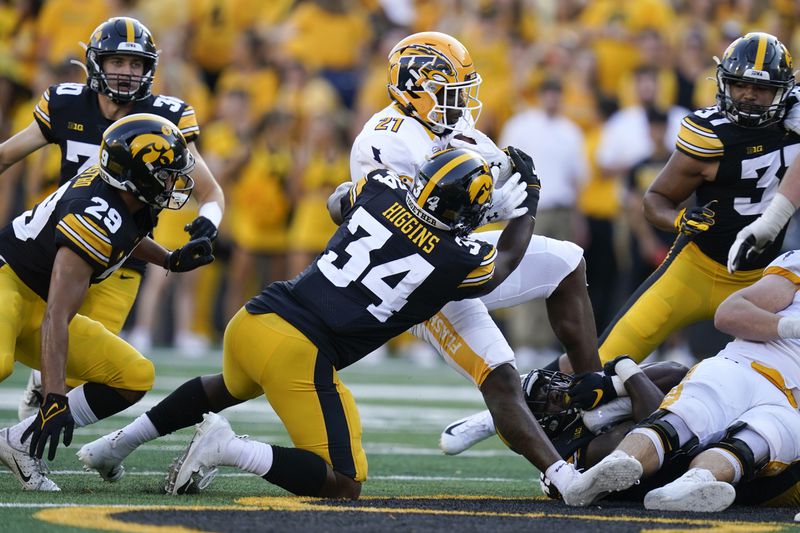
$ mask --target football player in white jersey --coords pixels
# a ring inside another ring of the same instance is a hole
[[[611,455],[617,470],[621,460],[638,465],[646,478],[657,472],[673,452],[697,446],[704,450],[693,459],[687,472],[676,480],[647,494],[644,501],[645,509],[710,512],[724,510],[734,501],[736,483],[758,477],[775,476],[800,459],[800,325],[800,251],[788,251],[770,263],[759,281],[734,293],[719,306],[715,316],[715,327],[737,337],[714,357],[701,362],[664,398],[659,410],[627,435]],[[588,505],[599,495],[592,482],[604,478],[602,461],[569,487],[566,495],[573,502]],[[622,490],[628,486],[621,483],[612,490]],[[610,484],[603,481],[604,491]]]
[[[519,217],[520,190],[507,153],[499,149],[489,138],[474,127],[482,105],[477,95],[481,79],[466,48],[451,36],[436,32],[422,32],[404,38],[390,51],[388,89],[392,103],[371,118],[354,141],[351,153],[351,177],[354,182],[374,169],[387,169],[402,177],[414,176],[432,154],[449,146],[473,149],[495,167],[496,179],[491,208],[483,223]],[[429,320],[412,328],[412,333],[431,344],[449,364],[483,390],[485,378],[503,365],[515,366],[514,353],[487,311],[512,306],[537,298],[546,298],[550,321],[556,335],[563,345],[574,369],[579,372],[600,370],[596,330],[587,290],[582,249],[575,244],[534,235],[520,266],[494,291],[482,298],[450,303]],[[507,411],[498,414],[508,420],[495,421],[501,428],[510,422],[536,425],[532,419]],[[531,428],[520,429],[503,435],[511,445]],[[480,233],[482,238],[496,245],[500,231]],[[343,186],[336,190],[343,194],[347,188]],[[439,200],[431,195],[429,203]]]

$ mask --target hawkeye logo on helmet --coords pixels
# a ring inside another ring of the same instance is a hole
[[[143,49],[140,43],[134,42],[120,42],[117,48],[118,51],[130,51],[143,52]]]
[[[163,165],[171,164],[174,160],[175,155],[168,141],[160,136],[152,134],[144,134],[136,137],[131,144],[131,153],[134,158],[138,158],[148,165],[157,162]]]
[[[470,183],[468,191],[470,200],[481,205],[489,201],[493,187],[492,177],[487,174],[482,174],[471,183]]]

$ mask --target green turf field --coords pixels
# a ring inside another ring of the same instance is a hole
[[[483,408],[480,392],[444,364],[425,369],[397,359],[372,366],[358,364],[340,374],[358,401],[364,429],[364,440],[369,459],[369,478],[358,504],[282,498],[287,494],[257,477],[225,468],[209,489],[200,495],[176,497],[160,494],[165,472],[173,457],[187,445],[193,430],[189,429],[142,447],[126,460],[127,476],[116,484],[104,483],[97,474],[84,472],[74,454],[82,444],[129,422],[188,378],[219,370],[218,353],[198,360],[186,360],[171,352],[158,352],[152,356],[158,369],[155,387],[139,404],[109,420],[76,431],[71,448],[59,448],[58,458],[51,464],[51,478],[63,488],[61,493],[22,493],[10,472],[0,467],[0,531],[67,531],[280,531],[309,529],[350,531],[403,530],[504,530],[536,529],[554,521],[571,531],[676,529],[715,528],[736,531],[797,531],[791,521],[794,513],[783,510],[698,518],[664,515],[659,520],[637,509],[613,507],[572,510],[554,502],[531,499],[538,494],[538,474],[525,460],[509,451],[495,436],[458,457],[445,457],[438,449],[439,432],[448,422]],[[289,445],[285,431],[265,401],[257,399],[225,413],[236,431],[270,443]],[[18,367],[14,376],[0,386],[0,427],[16,423],[16,405],[27,377],[27,369]]]

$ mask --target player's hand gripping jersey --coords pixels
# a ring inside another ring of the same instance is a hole
[[[472,297],[493,275],[496,250],[492,245],[467,238],[456,238],[452,233],[424,223],[408,209],[406,187],[398,176],[383,170],[372,172],[354,186],[350,194],[341,200],[344,220],[323,254],[293,281],[273,283],[248,302],[245,309],[253,314],[275,312],[305,334],[338,369],[346,367],[412,326],[429,318],[449,301]]]

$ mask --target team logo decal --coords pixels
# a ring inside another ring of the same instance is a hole
[[[484,204],[490,200],[493,187],[493,183],[491,175],[487,174],[480,174],[470,185],[468,191],[470,200],[479,204]]]
[[[152,134],[144,134],[136,137],[131,144],[131,153],[134,158],[142,160],[146,164],[151,164],[157,162],[163,165],[170,165],[174,160],[175,155],[168,141],[164,138],[160,136]]]

